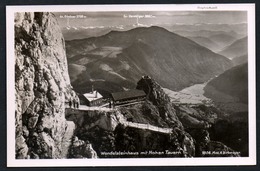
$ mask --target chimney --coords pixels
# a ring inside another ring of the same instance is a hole
[[[94,86],[92,84],[92,95],[94,92]]]
[[[95,93],[95,98],[97,98],[97,90]]]

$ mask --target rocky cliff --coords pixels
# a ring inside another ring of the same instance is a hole
[[[153,79],[148,76],[143,76],[141,80],[138,81],[136,89],[144,90],[144,91],[147,95],[147,99],[153,103],[158,109],[160,117],[164,120],[169,123],[169,122],[178,127],[182,128],[182,125],[178,118],[174,109],[174,107],[169,97],[163,90],[161,86]]]
[[[33,13],[15,13],[15,87],[16,95],[15,114],[16,120],[15,124],[16,128],[16,158],[62,158],[67,156],[66,149],[69,147],[68,142],[73,134],[74,124],[69,124],[65,119],[65,101],[76,96],[71,86],[67,70],[67,64],[64,40],[54,15],[50,13],[42,13],[37,12]]]

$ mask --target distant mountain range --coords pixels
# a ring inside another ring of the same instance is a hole
[[[173,32],[188,38],[205,47],[215,52],[218,52],[224,49],[231,44],[242,37],[244,36],[236,33],[237,32],[232,31],[228,32],[222,31],[212,31],[206,30],[192,31],[188,31],[178,30]]]
[[[228,31],[230,32],[224,31],[217,31],[203,30],[195,31],[179,30],[174,30],[171,32],[173,32],[177,34],[181,35],[185,37],[200,37],[209,38],[216,35],[226,35],[234,37],[236,39],[238,39],[244,37],[244,34],[239,34],[234,31]]]
[[[209,37],[218,34],[227,34],[236,38],[237,39],[241,38],[247,35],[247,23],[235,24],[189,24],[174,24],[166,23],[159,25],[159,26],[166,29],[170,31],[181,35],[185,37]],[[148,27],[152,26],[152,24],[148,25],[145,25],[141,23],[133,23],[135,24],[123,25],[118,25],[104,26],[100,25],[96,26],[70,26],[62,27],[61,29],[65,39],[66,40],[80,39],[92,37],[96,37],[104,35],[111,31],[127,31],[133,29],[137,27]]]
[[[232,43],[238,39],[228,34],[218,34],[216,35],[210,36],[209,39],[213,41],[214,42],[215,42],[222,48],[224,48]]]
[[[150,75],[164,87],[173,90],[179,90],[194,84],[204,82],[221,73],[232,66],[231,61],[226,58],[211,51],[186,38],[170,32],[163,28],[154,26],[147,28],[137,28],[127,31],[112,31],[103,36],[77,40],[66,41],[66,48],[69,66],[69,72],[72,80],[72,84],[77,91],[82,92],[90,91],[92,85],[101,92],[106,93],[134,88],[137,82],[142,75]]]
[[[221,51],[235,41],[244,37],[247,35],[247,24],[245,23],[231,24],[211,24],[206,24],[184,25],[165,26],[168,30],[185,37],[187,37],[192,40],[201,45],[215,52],[217,52]]]
[[[92,37],[98,37],[106,34],[110,32],[111,31],[125,31],[130,30],[137,27],[148,27],[151,25],[146,25],[138,23],[134,23],[136,24],[128,25],[123,25],[105,26],[101,26],[103,25],[97,26],[82,26],[78,27],[72,26],[63,27],[62,30],[65,40],[70,40],[87,38]]]
[[[248,51],[248,38],[246,37],[243,38],[236,41],[230,45],[228,46],[220,52],[219,53],[224,56],[228,57],[229,59],[233,59],[239,57],[244,56],[246,55],[247,57]]]
[[[65,40],[70,40],[86,38],[93,37],[93,36],[96,37],[106,34],[112,30],[109,28],[93,28],[85,29],[81,27],[77,28],[78,27],[67,27],[62,29],[62,32],[64,36]]]
[[[205,47],[217,53],[221,51],[231,44],[237,40],[242,38],[247,35],[247,23],[233,24],[209,24],[211,23],[205,24],[180,24],[162,24],[160,27],[164,28],[179,35],[186,37],[194,41],[200,45]],[[146,25],[139,23],[124,25],[101,26],[103,25],[95,26],[71,26],[63,27],[62,30],[65,40],[83,39],[93,37],[99,37],[108,33],[112,31],[128,31],[135,28],[142,27],[149,27],[152,25]]]
[[[213,51],[213,52],[217,52],[223,47],[210,39],[210,38],[198,36],[196,37],[186,37],[189,38],[191,40],[192,40],[200,45],[205,47]]]
[[[225,24],[203,23],[200,23],[196,24],[166,24],[161,26],[171,31],[176,32],[176,31],[180,31],[180,30],[192,33],[193,32],[195,33],[207,31],[210,32],[230,32],[232,36],[237,37],[233,35],[235,34],[240,35],[246,35],[247,33],[247,23],[235,23]],[[204,38],[204,35],[200,35],[203,36]],[[204,32],[203,34],[205,34]]]

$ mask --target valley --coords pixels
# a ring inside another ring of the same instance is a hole
[[[212,100],[211,99],[204,96],[204,88],[208,82],[201,84],[196,84],[186,88],[177,92],[164,88],[164,91],[168,94],[171,99],[172,102],[176,104],[201,104],[210,105],[212,104]]]

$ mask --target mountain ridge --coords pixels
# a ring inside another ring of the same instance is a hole
[[[84,65],[86,68],[86,72],[81,74],[80,77],[85,77],[85,79],[72,83],[76,89],[88,84],[96,84],[89,80],[91,79],[103,79],[111,83],[110,87],[121,85],[121,91],[123,87],[129,89],[133,88],[138,80],[143,75],[149,75],[159,81],[164,87],[172,89],[180,89],[191,84],[203,82],[231,67],[231,61],[222,56],[214,53],[210,50],[184,37],[178,35],[158,26],[153,26],[151,27],[143,28],[139,27],[128,31],[112,31],[105,35],[98,37],[94,37],[87,39],[68,41],[66,42],[66,46],[69,64],[74,63]],[[104,89],[98,84],[96,89]],[[113,91],[119,91],[119,89]]]
[[[223,109],[224,109],[232,111],[233,112],[232,110],[236,111],[241,109],[241,111],[248,111],[247,107],[248,103],[248,63],[243,63],[245,64],[238,65],[228,70],[221,74],[217,77],[213,79],[208,83],[204,89],[205,90],[205,94],[204,95],[210,98],[216,103],[223,104]],[[230,105],[229,107],[229,104],[237,104],[240,106],[234,107]],[[231,108],[229,109],[230,106]],[[244,108],[242,107],[245,106]]]
[[[224,56],[228,57],[229,59],[233,59],[240,56],[247,55],[248,51],[247,43],[248,39],[247,35],[246,37],[244,37],[234,42],[228,46],[220,52],[219,53]]]

